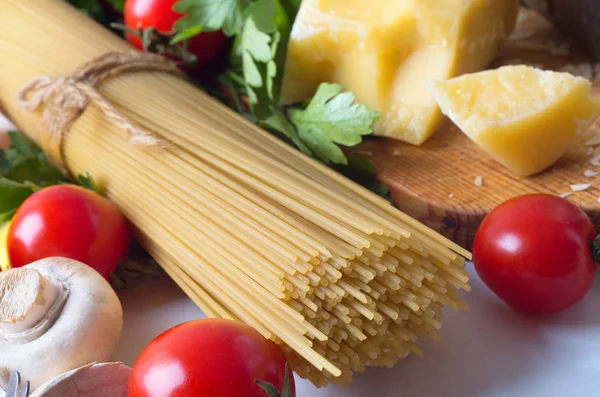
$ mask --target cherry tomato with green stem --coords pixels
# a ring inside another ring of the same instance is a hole
[[[591,288],[597,266],[595,259],[593,243],[597,234],[593,224],[583,210],[574,204],[560,197],[543,194],[532,194],[513,198],[495,208],[483,221],[476,234],[473,249],[473,258],[475,269],[485,284],[498,296],[515,309],[526,313],[543,315],[559,312],[572,306],[581,300]]]
[[[272,384],[281,391],[284,383],[286,363],[286,358],[281,348],[274,343],[266,339],[254,329],[242,323],[223,319],[203,319],[182,324],[171,329],[160,335],[145,348],[134,365],[129,385],[129,397],[178,397],[223,396],[267,397],[267,392],[254,382],[258,380]],[[293,397],[295,395],[294,382],[290,369],[288,374]]]
[[[174,25],[183,15],[172,9],[177,0],[128,0],[125,2],[124,13],[125,25],[130,29],[136,31],[143,29],[154,28],[162,34],[171,34],[174,30]],[[228,39],[226,35],[221,31],[203,32],[193,37],[189,41],[187,50],[196,57],[196,67],[201,67],[206,65],[215,60],[222,52],[226,46]],[[139,49],[143,49],[143,43],[140,37],[128,33],[127,37],[130,43],[135,47]]]
[[[108,279],[118,264],[128,256],[131,240],[129,225],[126,219],[114,203],[94,191],[73,185],[57,185],[42,189],[26,199],[16,212],[8,232],[8,250],[11,267],[21,267],[35,261],[49,257],[65,257],[77,260],[90,266]]]

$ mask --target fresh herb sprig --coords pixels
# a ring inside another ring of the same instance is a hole
[[[349,177],[356,176],[357,161],[350,162],[342,148],[359,144],[364,136],[372,134],[372,125],[382,116],[363,105],[354,103],[354,94],[345,91],[343,86],[327,83],[321,84],[313,98],[305,103],[283,107],[280,102],[287,47],[293,24],[300,6],[301,0],[225,0],[218,2],[210,0],[180,0],[174,5],[175,10],[185,15],[175,25],[174,40],[187,40],[204,31],[223,30],[234,42],[229,58],[229,63],[216,79],[226,89],[213,92],[237,111],[264,128],[288,141],[304,153],[336,168]],[[379,194],[388,197],[389,190],[383,185],[375,183],[372,173],[368,178],[353,179]],[[360,166],[371,171],[375,167],[369,159],[363,159]]]
[[[0,224],[10,220],[20,205],[32,194],[45,187],[58,184],[67,183],[62,174],[54,167],[50,163],[42,151],[26,136],[17,132],[8,132],[12,143],[11,148],[0,151]]]

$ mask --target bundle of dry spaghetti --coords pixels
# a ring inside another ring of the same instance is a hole
[[[469,288],[463,257],[469,253],[392,207],[389,203],[296,151],[224,107],[178,76],[157,72],[135,72],[113,77],[101,85],[102,96],[133,122],[155,133],[169,144],[161,148],[144,148],[130,144],[122,128],[108,121],[96,105],[91,104],[70,130],[64,141],[64,161],[73,174],[90,172],[136,227],[137,237],[168,273],[207,315],[238,319],[285,346],[296,371],[319,386],[331,381],[346,382],[367,366],[391,366],[411,352],[421,353],[414,343],[421,334],[437,337],[442,306],[462,307],[457,290]],[[128,44],[58,0],[1,0],[0,5],[0,101],[22,130],[39,142],[44,133],[40,112],[30,113],[19,107],[15,98],[26,82],[41,75],[68,75],[72,70],[103,53],[128,49]]]

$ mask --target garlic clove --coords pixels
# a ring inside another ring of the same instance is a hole
[[[47,381],[29,397],[127,397],[128,391],[128,385],[132,369],[120,362],[116,363],[99,363],[89,364],[62,374],[55,378]]]

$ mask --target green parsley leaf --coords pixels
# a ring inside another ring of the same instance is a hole
[[[7,172],[12,168],[12,163],[7,159],[5,151],[0,151],[0,175],[2,175]]]
[[[273,63],[271,46],[273,38],[272,36],[259,30],[253,18],[249,18],[245,23],[241,37],[240,47],[242,52],[242,59],[243,77],[245,81],[252,112],[259,120],[263,120],[269,117],[273,112],[274,105],[272,91],[272,84],[268,82],[272,78],[275,67]]]
[[[14,181],[23,183],[28,182],[41,186],[48,186],[65,181],[61,173],[49,163],[45,158],[31,157],[32,158],[23,159],[14,164],[12,168],[7,172],[3,173],[2,176]]]
[[[244,14],[248,19],[253,21],[257,29],[262,32],[270,34],[275,32],[278,30],[278,26],[276,22],[276,19],[279,13],[278,0],[258,0],[253,3],[246,9]]]
[[[82,174],[78,175],[77,180],[80,186],[98,193],[100,192],[99,188],[92,177],[89,173],[86,173],[86,175],[82,175]]]
[[[247,84],[253,87],[262,87],[265,83],[256,66],[256,62],[268,63],[272,59],[271,50],[271,37],[267,34],[259,30],[253,19],[249,19],[244,26],[244,30],[242,34],[243,41],[242,43],[244,76]]]
[[[240,32],[244,21],[243,14],[250,2],[249,0],[179,0],[173,7],[174,10],[185,15],[173,25],[175,29],[179,34],[177,37],[181,40],[190,38],[202,31],[213,31],[222,30],[227,36],[234,36]]]
[[[25,184],[12,181],[4,177],[0,177],[0,224],[10,221],[18,208],[24,200],[28,198],[33,192],[31,188]]]
[[[115,10],[116,11],[123,13],[124,11],[125,0],[108,0],[109,2]]]
[[[290,109],[288,113],[298,130],[300,138],[320,160],[326,163],[347,164],[348,160],[341,149],[336,145],[354,146],[362,141],[362,136],[372,134],[372,124],[380,118],[380,114],[360,104],[354,104],[354,95],[349,92],[343,92],[344,88],[336,84],[322,83],[316,93],[305,109]]]
[[[274,114],[264,121],[260,123],[261,126],[273,132],[278,133],[298,147],[302,152],[309,156],[312,156],[312,152],[301,140],[296,129],[286,116],[282,110],[278,110]]]
[[[17,156],[33,156],[37,155],[42,154],[42,151],[25,135],[15,131],[11,131],[8,133],[11,141],[11,148],[7,149],[7,153],[10,155],[13,154]]]
[[[58,184],[67,183],[61,173],[50,164],[41,150],[26,136],[17,132],[9,132],[12,144],[11,148],[0,151],[0,223],[10,220],[22,202],[32,194],[44,187]]]
[[[202,27],[199,25],[194,25],[185,29],[184,31],[178,32],[173,37],[170,42],[170,44],[176,44],[191,38],[199,34],[203,31]]]
[[[266,120],[278,110],[288,38],[290,34],[296,9],[282,6],[282,2],[278,0],[258,0],[245,11],[246,20],[240,36],[236,39],[232,53],[232,64],[241,63],[243,76],[245,81],[252,112],[260,120]],[[241,62],[236,62],[235,57],[241,57]]]

